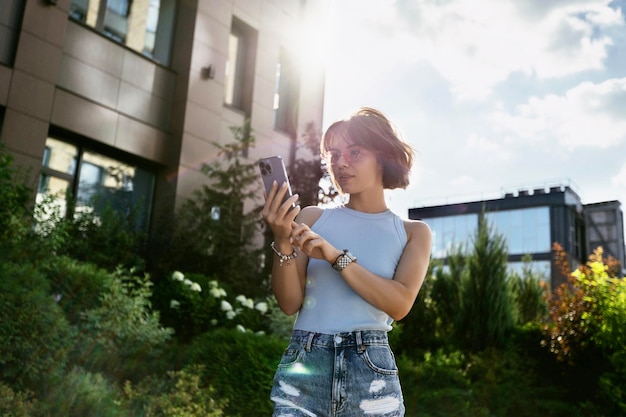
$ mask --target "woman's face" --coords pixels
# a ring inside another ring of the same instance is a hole
[[[374,152],[359,145],[354,144],[344,137],[333,138],[325,157],[332,171],[334,181],[336,185],[342,193],[347,193],[352,195],[365,192],[370,189],[377,189],[382,188],[383,184],[382,177],[382,165],[378,162]]]

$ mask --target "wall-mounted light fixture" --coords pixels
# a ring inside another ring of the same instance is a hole
[[[215,74],[215,70],[212,65],[209,65],[209,66],[201,68],[201,78],[205,80],[208,79],[214,79]]]

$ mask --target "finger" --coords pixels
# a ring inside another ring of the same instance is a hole
[[[279,187],[277,187],[277,189],[275,193],[272,198],[272,202],[271,209],[273,211],[278,211],[281,207],[284,199],[288,190],[288,186],[286,182]]]

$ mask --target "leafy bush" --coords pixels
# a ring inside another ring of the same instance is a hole
[[[19,169],[13,167],[13,159],[11,155],[5,152],[2,144],[0,144],[0,259],[10,260],[12,256],[19,255],[14,252],[19,252],[24,246],[23,242],[27,237],[30,231],[30,223],[31,213],[28,206],[32,196],[32,190],[26,185],[26,173]]]
[[[179,271],[175,271],[168,280],[164,280],[159,283],[159,307],[164,313],[164,322],[175,329],[178,339],[184,342],[188,342],[196,335],[219,328],[236,328],[247,331],[287,335],[291,333],[291,319],[285,316],[278,307],[274,298],[269,296],[255,300],[242,294],[235,297],[218,281],[199,274],[184,274]],[[168,296],[165,300],[162,296]]]
[[[58,255],[64,255],[74,259],[94,264],[111,271],[120,266],[129,268],[134,267],[144,267],[144,261],[146,237],[146,233],[135,225],[135,208],[130,208],[125,212],[115,209],[109,205],[100,206],[98,210],[86,209],[76,211],[70,216],[65,214],[65,207],[74,208],[76,203],[70,198],[66,205],[62,206],[58,202],[67,198],[62,195],[49,195],[36,205],[34,211],[34,216],[37,222],[36,231],[43,239],[50,251]],[[98,206],[97,198],[90,204]]]
[[[126,417],[125,411],[120,407],[121,396],[118,389],[101,375],[91,373],[79,367],[74,367],[54,384],[49,386],[48,391],[40,403],[39,414],[44,417],[54,417],[58,416],[69,417],[101,416],[112,417]]]
[[[426,354],[422,360],[417,360],[404,356],[400,357],[398,362],[404,394],[407,417],[472,417],[476,416],[527,417],[538,415],[549,417],[570,417],[574,408],[565,398],[563,390],[549,381],[545,381],[540,373],[540,365],[531,357],[514,349],[502,350],[489,349],[473,354],[468,354],[458,351],[446,353],[441,350]]]
[[[72,331],[61,310],[49,292],[48,281],[31,265],[18,265],[0,262],[0,379],[19,391],[25,388],[35,391],[49,375],[60,371],[66,362],[66,358],[72,339]]]
[[[204,365],[203,382],[205,386],[215,386],[217,396],[228,401],[227,405],[224,409],[225,416],[234,417],[242,417],[262,415],[272,415],[272,405],[269,398],[274,374],[282,353],[287,342],[281,339],[228,329],[219,329],[196,338],[192,346],[188,359],[190,363],[200,363]]]
[[[243,157],[249,147],[254,145],[255,139],[251,131],[248,120],[242,127],[231,128],[235,141],[224,145],[214,142],[219,157],[202,167],[202,172],[207,176],[207,184],[195,190],[183,204],[176,214],[172,239],[162,256],[160,268],[167,271],[176,270],[183,270],[189,273],[200,273],[215,277],[234,292],[248,294],[252,296],[267,295],[269,287],[260,279],[261,259],[262,250],[255,247],[254,240],[260,227],[258,200],[261,196],[258,186],[259,176],[257,164]],[[248,207],[249,203],[258,207]]]
[[[570,380],[568,381],[577,400],[592,402],[610,415],[626,414],[626,394],[623,388],[626,384],[626,336],[624,332],[626,328],[626,279],[614,276],[617,270],[615,259],[604,259],[602,248],[598,248],[589,258],[588,262],[569,275],[568,282],[559,286],[550,302],[550,321],[544,328],[545,337],[542,342],[558,360],[566,364],[565,370]],[[558,259],[564,259],[562,248],[557,244],[554,248]],[[590,384],[597,389],[583,389]]]
[[[521,276],[514,273],[510,278],[513,288],[513,295],[517,308],[517,324],[522,325],[527,323],[542,322],[547,318],[548,309],[547,301],[549,297],[549,290],[548,285],[544,279],[536,274],[532,268],[531,259],[528,255],[523,258],[524,263]]]
[[[51,290],[57,300],[59,305],[64,311],[68,320],[73,324],[79,323],[84,312],[99,305],[101,296],[105,289],[110,287],[114,278],[111,273],[92,264],[83,262],[64,256],[55,256],[48,259],[40,265],[40,269],[50,282]]]
[[[129,383],[125,385],[124,390],[132,415],[140,415],[144,417],[219,417],[223,415],[224,400],[215,400],[215,390],[211,387],[205,387],[201,385],[202,366],[194,365],[180,371],[168,372],[165,378],[150,377],[141,382],[138,386],[134,387]]]
[[[0,416],[7,417],[30,417],[34,415],[33,413],[36,405],[36,401],[33,397],[32,393],[15,392],[8,386],[0,382]]]
[[[150,305],[151,287],[149,276],[137,277],[118,268],[110,283],[106,283],[106,288],[101,295],[99,305],[83,313],[79,327],[80,333],[75,345],[74,356],[76,363],[93,372],[102,372],[119,380],[136,380],[145,376],[158,361],[156,361],[172,334],[172,330],[161,326],[158,312],[151,311]]]

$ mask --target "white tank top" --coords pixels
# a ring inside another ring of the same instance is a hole
[[[372,214],[359,212],[345,207],[326,209],[311,228],[339,250],[347,249],[357,258],[357,262],[371,272],[387,279],[392,279],[407,241],[407,235],[401,218],[390,211]],[[350,288],[327,261],[309,258],[306,282],[305,299],[294,325],[294,329],[331,334],[359,330],[391,330],[392,319],[385,313],[367,302]]]

